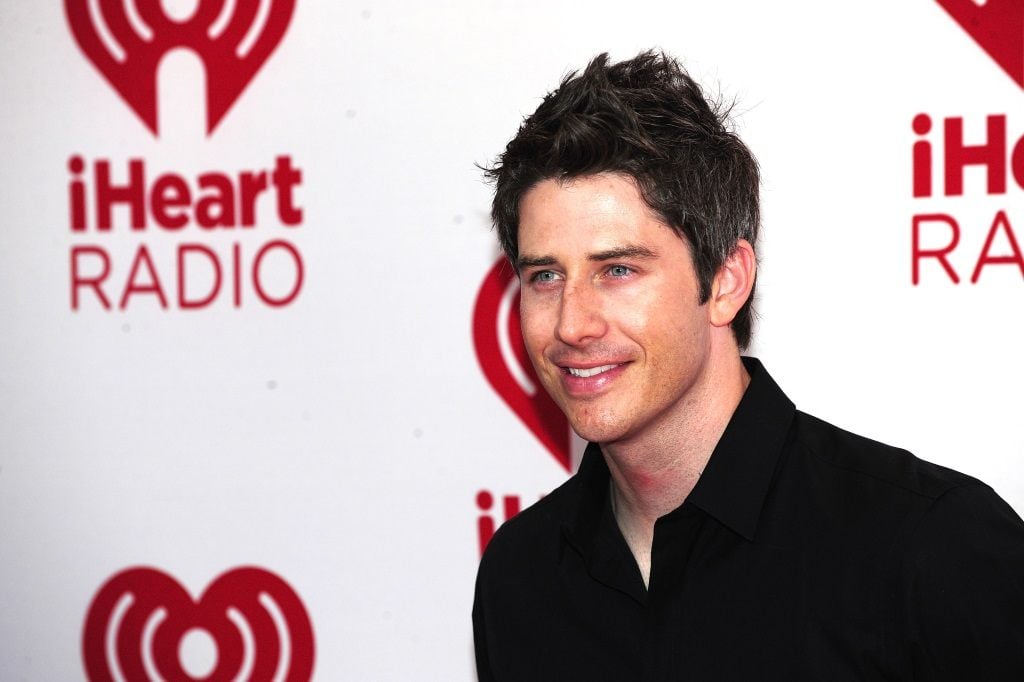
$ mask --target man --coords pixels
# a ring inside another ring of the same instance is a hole
[[[473,616],[479,680],[1024,680],[1024,523],[982,482],[849,433],[797,411],[758,361],[739,356],[750,338],[759,215],[757,162],[681,67],[665,55],[646,53],[616,65],[599,55],[581,75],[570,76],[529,116],[489,173],[496,185],[493,216],[504,251],[520,275],[522,334],[538,378],[589,446],[576,476],[503,526],[493,538],[480,565]]]

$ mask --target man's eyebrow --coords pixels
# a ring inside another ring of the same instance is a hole
[[[593,253],[588,255],[588,260],[598,262],[625,258],[648,259],[656,258],[657,254],[649,248],[639,245],[628,245]]]
[[[555,258],[551,256],[536,257],[526,256],[520,256],[516,262],[516,267],[518,271],[522,271],[524,268],[548,266],[553,265],[557,262]]]
[[[657,257],[657,253],[644,246],[638,245],[626,245],[588,254],[587,259],[593,262],[600,262],[625,258],[644,259],[652,259]],[[551,256],[520,256],[515,263],[518,271],[532,267],[546,267],[556,264],[557,260]]]

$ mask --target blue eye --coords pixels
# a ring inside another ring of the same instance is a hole
[[[537,282],[545,283],[555,281],[556,277],[555,273],[549,270],[536,272],[532,279]]]
[[[608,273],[613,277],[624,277],[628,275],[632,272],[630,268],[626,266],[620,265],[614,265],[609,268]]]

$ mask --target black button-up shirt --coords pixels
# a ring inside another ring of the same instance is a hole
[[[490,542],[479,570],[473,616],[479,680],[561,680],[824,680],[1024,680],[1024,522],[987,486],[971,477],[919,460],[909,453],[856,436],[798,411],[756,360],[744,359],[752,380],[695,488],[684,503],[655,523],[649,590],[614,520],[609,497],[609,471],[598,446],[589,446],[578,473],[558,489],[505,524]]]

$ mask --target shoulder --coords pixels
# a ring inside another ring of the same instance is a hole
[[[556,557],[560,550],[562,527],[572,519],[579,503],[580,483],[578,476],[574,476],[539,501],[523,510],[498,528],[488,544],[481,560],[478,580],[498,578],[502,575],[519,572],[520,568],[535,564],[543,559]]]
[[[1024,588],[1024,522],[1008,504],[989,486],[979,481],[970,484],[951,488],[934,500],[915,528],[912,538],[910,560],[919,568],[934,572],[937,567],[958,567],[954,565],[943,564],[941,560],[950,558],[951,553],[955,552],[962,556],[996,554],[1006,560],[1013,558],[1019,574],[1017,580]],[[1006,565],[1006,561],[1000,560],[1001,564]]]
[[[811,466],[829,471],[833,475],[893,497],[918,498],[926,506],[955,488],[985,486],[975,478],[951,469],[921,459],[906,450],[888,445],[847,431],[805,413],[797,412],[794,422],[793,438],[799,454],[806,458]]]
[[[876,511],[887,510],[896,514],[888,517],[899,526],[905,538],[903,545],[909,559],[930,570],[935,569],[930,560],[943,554],[976,552],[994,548],[1024,560],[1024,522],[990,486],[971,476],[921,459],[906,451],[849,432],[798,411],[791,436],[798,471],[815,484],[806,486],[827,494],[819,496],[835,506],[861,512],[858,516],[874,517]]]
[[[913,529],[904,552],[901,573],[905,633],[912,645],[913,666],[921,679],[951,680],[974,679],[999,680],[1024,680],[1024,522],[989,486],[976,481],[949,489],[935,499]]]
[[[859,554],[870,555],[872,564],[894,580],[886,589],[893,601],[898,637],[915,679],[946,680],[1024,680],[1024,522],[990,486],[968,475],[922,460],[910,453],[851,433],[808,415],[798,412],[791,433],[790,478],[795,477],[816,518],[826,518]]]
[[[903,562],[918,563],[927,570],[942,570],[927,564],[935,552],[966,555],[1017,543],[1024,550],[1024,522],[988,485],[971,476],[919,458],[907,451],[854,434],[798,411],[791,430],[789,454],[781,480],[791,493],[786,499],[796,500],[819,528],[824,528],[839,538],[846,538],[862,549],[872,547],[878,558],[884,553]]]

